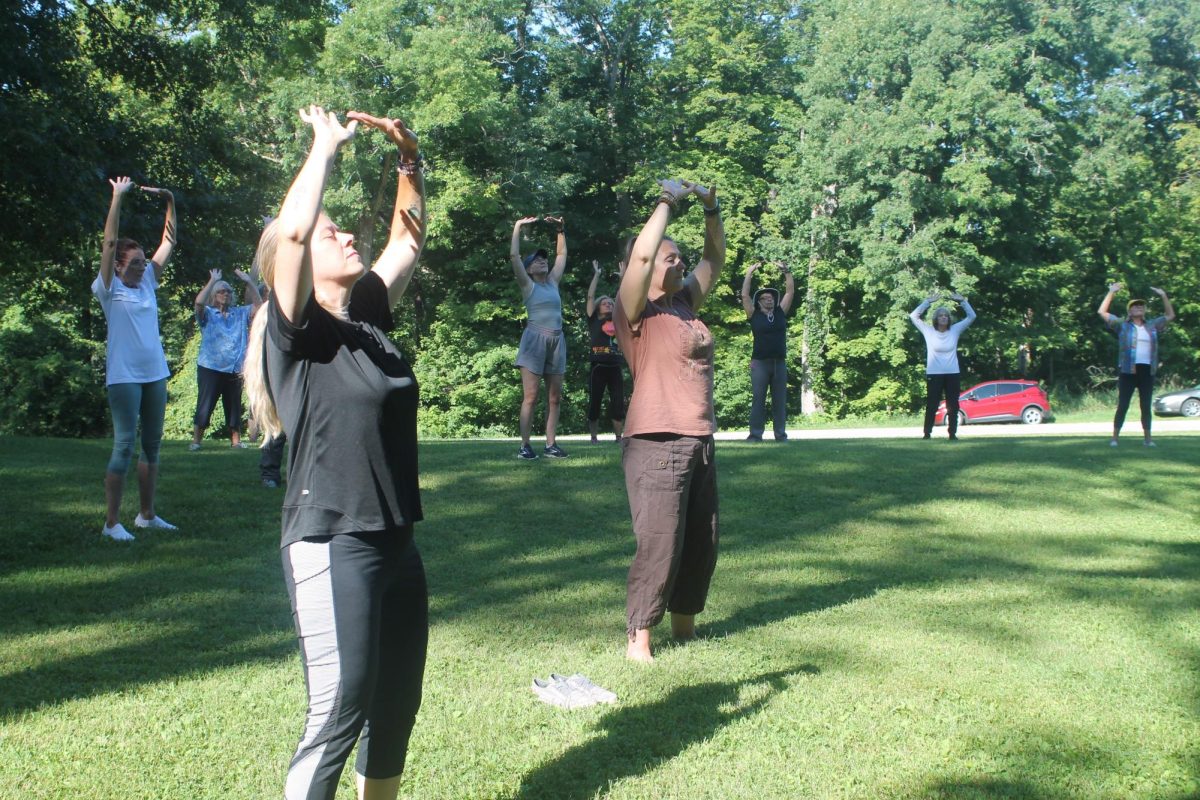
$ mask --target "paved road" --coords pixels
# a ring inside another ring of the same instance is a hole
[[[1038,425],[1010,424],[978,424],[959,427],[959,436],[963,439],[1000,436],[1108,436],[1111,431],[1111,422],[1063,423],[1051,422]],[[789,440],[815,439],[920,438],[920,426],[901,427],[803,429],[788,429]],[[1200,434],[1200,419],[1167,419],[1155,418],[1153,425],[1154,435],[1189,434]],[[1139,421],[1130,418],[1124,426],[1122,439],[1137,440],[1141,433]],[[747,431],[724,431],[716,434],[715,438],[721,440],[745,440]],[[557,437],[565,441],[587,441],[588,435],[567,435]],[[946,437],[945,427],[935,428],[934,437]],[[601,435],[601,441],[612,441],[611,432]],[[768,430],[767,437],[769,441],[771,435]]]
[[[1110,436],[1112,428],[1111,422],[1063,423],[1051,422],[1037,425],[1011,424],[981,424],[960,426],[958,436],[963,439],[1000,436],[1076,436],[1083,435]],[[856,439],[879,438],[919,438],[921,434],[920,426],[904,427],[827,429],[793,429],[788,431],[789,439]],[[1154,419],[1153,428],[1154,435],[1184,433],[1200,433],[1200,419]],[[1135,419],[1126,421],[1121,438],[1139,439],[1141,434],[1140,423]],[[746,439],[746,432],[720,432],[715,438],[725,440]],[[944,427],[934,429],[934,437],[944,437],[947,431]]]

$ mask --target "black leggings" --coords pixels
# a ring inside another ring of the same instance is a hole
[[[368,778],[390,778],[402,774],[410,736],[420,704],[428,634],[427,591],[422,561],[409,530],[329,536],[295,542],[282,550],[284,573],[293,611],[308,692],[308,709],[304,733],[288,770],[285,800],[333,800],[347,756],[358,741],[357,772]]]
[[[1118,404],[1114,420],[1114,438],[1118,435],[1124,423],[1134,390],[1138,392],[1141,415],[1141,423],[1144,434],[1148,436],[1151,432],[1151,424],[1152,416],[1151,409],[1154,379],[1149,364],[1135,364],[1136,373],[1118,373]]]
[[[593,363],[589,379],[589,404],[587,418],[589,422],[595,422],[599,420],[602,401],[606,387],[610,396],[609,417],[615,421],[624,421],[625,415],[623,369],[619,364]]]
[[[196,411],[193,424],[205,430],[208,426],[218,398],[222,401],[226,425],[230,431],[240,431],[241,423],[241,401],[243,385],[240,373],[225,373],[197,365],[197,377],[198,387]]]
[[[960,387],[960,373],[950,373],[948,374],[926,374],[927,395],[923,431],[927,435],[932,433],[937,409],[944,392],[946,403],[946,421],[950,436],[956,435],[958,423]]]

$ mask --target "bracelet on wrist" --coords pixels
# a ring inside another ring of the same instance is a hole
[[[397,173],[401,175],[412,176],[418,174],[424,166],[424,159],[419,153],[413,161],[401,161],[397,166]]]
[[[712,208],[704,207],[703,212],[706,217],[719,215],[720,211],[720,203],[719,198]]]
[[[660,194],[655,204],[666,204],[672,211],[677,212],[679,211],[679,203],[677,198],[665,191]]]

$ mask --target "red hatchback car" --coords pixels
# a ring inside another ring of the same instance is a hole
[[[1038,424],[1051,415],[1050,403],[1046,394],[1036,381],[1022,380],[999,380],[981,383],[961,393],[960,400],[959,425],[971,423],[1017,421],[1029,424]],[[944,401],[939,405],[935,418],[935,424],[942,425],[946,422],[946,405]]]

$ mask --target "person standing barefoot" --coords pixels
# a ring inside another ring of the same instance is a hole
[[[622,459],[637,549],[627,578],[627,659],[652,662],[651,631],[669,610],[673,637],[686,640],[695,637],[695,616],[704,609],[717,558],[718,534],[717,474],[714,458],[713,335],[696,314],[717,282],[725,260],[725,237],[715,190],[685,181],[664,180],[658,202],[631,248],[618,293],[615,316],[616,334],[636,385],[626,417]],[[664,235],[672,215],[678,213],[680,201],[692,194],[705,208],[704,255],[690,275],[676,243]]]

